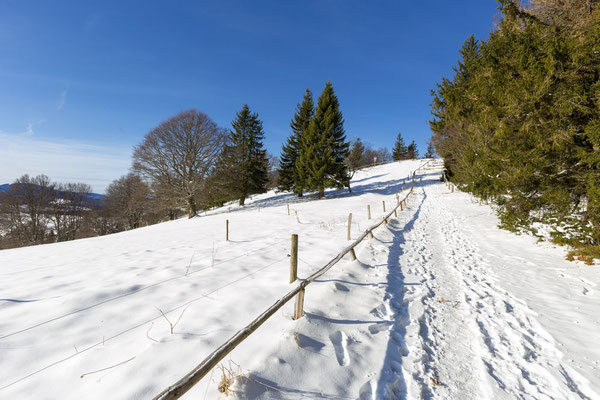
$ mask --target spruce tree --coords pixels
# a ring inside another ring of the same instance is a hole
[[[401,133],[399,132],[396,139],[393,150],[392,154],[394,161],[398,161],[407,159],[408,157],[407,146],[406,146],[403,138]]]
[[[532,7],[523,7],[511,0],[501,0],[500,5],[501,16],[498,24],[486,40],[467,39],[460,51],[460,59],[452,77],[442,79],[433,92],[432,113],[435,117],[430,123],[437,151],[444,160],[451,179],[464,190],[496,204],[502,226],[512,230],[535,229],[535,222],[558,227],[552,234],[557,241],[563,240],[576,245],[594,245],[600,253],[600,118],[598,77],[600,72],[600,2],[583,0],[563,1],[531,0]]]
[[[285,143],[282,147],[282,153],[280,158],[279,175],[279,190],[292,190],[300,197],[303,195],[304,185],[303,181],[305,174],[301,171],[297,161],[300,154],[300,145],[302,136],[308,129],[310,122],[314,115],[314,106],[311,92],[307,87],[302,103],[297,105],[296,113],[290,123],[292,132]]]
[[[426,158],[433,158],[435,155],[435,149],[432,141],[429,141],[427,150],[424,156]]]
[[[318,100],[314,118],[310,122],[308,130],[301,140],[301,148],[297,168],[307,189],[313,189],[318,190],[318,197],[322,199],[326,186],[334,186],[341,188],[345,186],[349,187],[350,179],[345,162],[349,149],[349,144],[346,140],[343,124],[343,116],[339,109],[339,102],[334,92],[331,82],[327,82]]]
[[[407,158],[410,159],[417,159],[418,157],[418,150],[415,142],[414,140],[408,145],[407,150]]]
[[[229,144],[225,145],[218,166],[222,185],[231,198],[239,199],[239,204],[244,205],[245,200],[249,195],[265,192],[268,181],[268,162],[266,151],[263,147],[264,133],[262,124],[257,113],[252,113],[246,103],[236,115],[236,119],[232,123],[232,129],[229,136]]]
[[[363,161],[365,157],[365,147],[362,142],[360,138],[357,138],[352,145],[350,150],[346,159],[346,163],[350,177],[351,179],[357,170],[363,165]],[[349,188],[350,192],[352,190]]]

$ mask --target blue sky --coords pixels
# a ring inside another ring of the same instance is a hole
[[[430,134],[428,126],[430,91],[442,76],[451,76],[459,47],[471,33],[484,39],[493,27],[497,3],[491,0],[441,1],[420,2],[331,0],[309,1],[86,1],[0,1],[0,183],[10,182],[24,173],[45,173],[56,181],[83,181],[91,184],[96,192],[103,192],[108,183],[128,171],[132,146],[140,142],[145,134],[164,119],[191,107],[209,114],[220,126],[229,127],[235,113],[246,103],[263,118],[267,151],[277,155],[289,131],[289,122],[307,86],[317,97],[327,80],[331,80],[340,102],[348,138],[360,137],[374,147],[391,146],[399,130],[408,142],[414,138],[423,153]]]

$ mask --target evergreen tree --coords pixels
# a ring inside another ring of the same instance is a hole
[[[318,190],[319,199],[324,196],[325,187],[334,186],[341,188],[345,186],[350,187],[350,179],[345,162],[349,149],[349,144],[346,140],[344,131],[342,114],[339,109],[339,103],[332,86],[331,82],[327,82],[318,100],[314,118],[310,122],[308,129],[301,139],[301,149],[297,167],[301,181],[305,184],[305,188]]]
[[[264,136],[263,127],[257,113],[252,113],[247,104],[236,114],[236,118],[233,122],[229,137],[229,143],[224,146],[218,165],[220,183],[231,198],[239,199],[239,204],[244,205],[245,200],[249,195],[265,192],[268,181],[268,160],[263,145]]]
[[[435,149],[432,141],[429,141],[427,150],[424,156],[426,158],[433,158],[435,155]]]
[[[346,159],[346,163],[349,173],[351,179],[357,170],[363,165],[363,161],[365,157],[365,151],[366,149],[362,142],[360,138],[357,138],[352,145],[350,150]]]
[[[396,139],[392,153],[392,154],[394,161],[398,161],[407,159],[408,157],[408,150],[401,133],[399,132]]]
[[[408,145],[407,150],[407,158],[410,159],[417,159],[419,155],[418,152],[417,146],[414,140]]]
[[[433,93],[431,126],[436,150],[443,157],[451,179],[464,190],[496,203],[502,226],[512,230],[531,229],[537,222],[561,227],[551,234],[574,245],[594,245],[600,253],[600,110],[598,99],[600,94],[600,3],[596,1],[576,0],[567,2],[555,0],[532,0],[533,7],[527,7],[511,0],[502,0],[500,7],[502,15],[498,25],[486,40],[467,39],[460,51],[460,59],[451,79],[443,78]]]
[[[302,136],[308,129],[310,122],[314,115],[314,106],[311,92],[307,87],[302,103],[297,105],[296,113],[290,123],[292,132],[285,143],[282,147],[282,153],[280,158],[279,171],[279,190],[292,190],[300,197],[303,195],[304,185],[303,181],[305,174],[301,171],[297,161],[300,154],[300,145]]]

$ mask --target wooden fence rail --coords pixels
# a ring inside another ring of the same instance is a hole
[[[303,314],[302,308],[304,299],[305,288],[311,283],[324,274],[343,258],[347,254],[351,252],[351,256],[355,257],[354,248],[368,236],[373,237],[372,231],[382,225],[408,198],[413,192],[414,187],[412,183],[410,190],[404,198],[394,206],[392,210],[377,222],[362,233],[358,238],[345,248],[322,268],[315,272],[278,300],[245,327],[240,330],[207,357],[191,371],[174,384],[170,386],[157,395],[153,400],[167,400],[178,399],[189,390],[216,366],[219,362],[245,339],[255,331],[267,320],[293,298],[298,295],[294,311],[294,319],[300,318]],[[430,162],[428,161],[417,169],[421,169]]]

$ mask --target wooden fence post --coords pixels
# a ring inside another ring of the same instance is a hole
[[[356,254],[354,248],[352,248],[349,253],[350,253],[351,259],[353,261],[357,259]]]
[[[300,223],[298,212],[299,211],[295,210],[294,209],[297,220],[297,222]]]
[[[287,206],[287,214],[290,215],[290,208],[288,203]]]
[[[382,201],[383,210],[384,214],[386,211],[385,200]]]
[[[374,236],[371,229],[370,231],[369,229],[369,236],[372,240],[374,237]]]
[[[303,289],[298,292],[295,299],[293,320],[296,320],[300,318],[304,315],[303,308],[304,297],[305,293],[305,289]]]
[[[396,195],[397,204],[399,204],[400,200],[399,202],[399,195],[397,192]]]
[[[298,234],[291,234],[291,241],[290,264],[290,282],[288,283],[293,283],[297,278],[298,255]]]
[[[367,205],[367,210],[368,220],[372,219],[371,218],[371,212],[370,205]]]
[[[229,241],[229,221],[227,218],[226,223],[226,241]]]
[[[348,218],[347,235],[347,240],[351,240],[351,229],[352,217],[352,213],[349,213]]]

